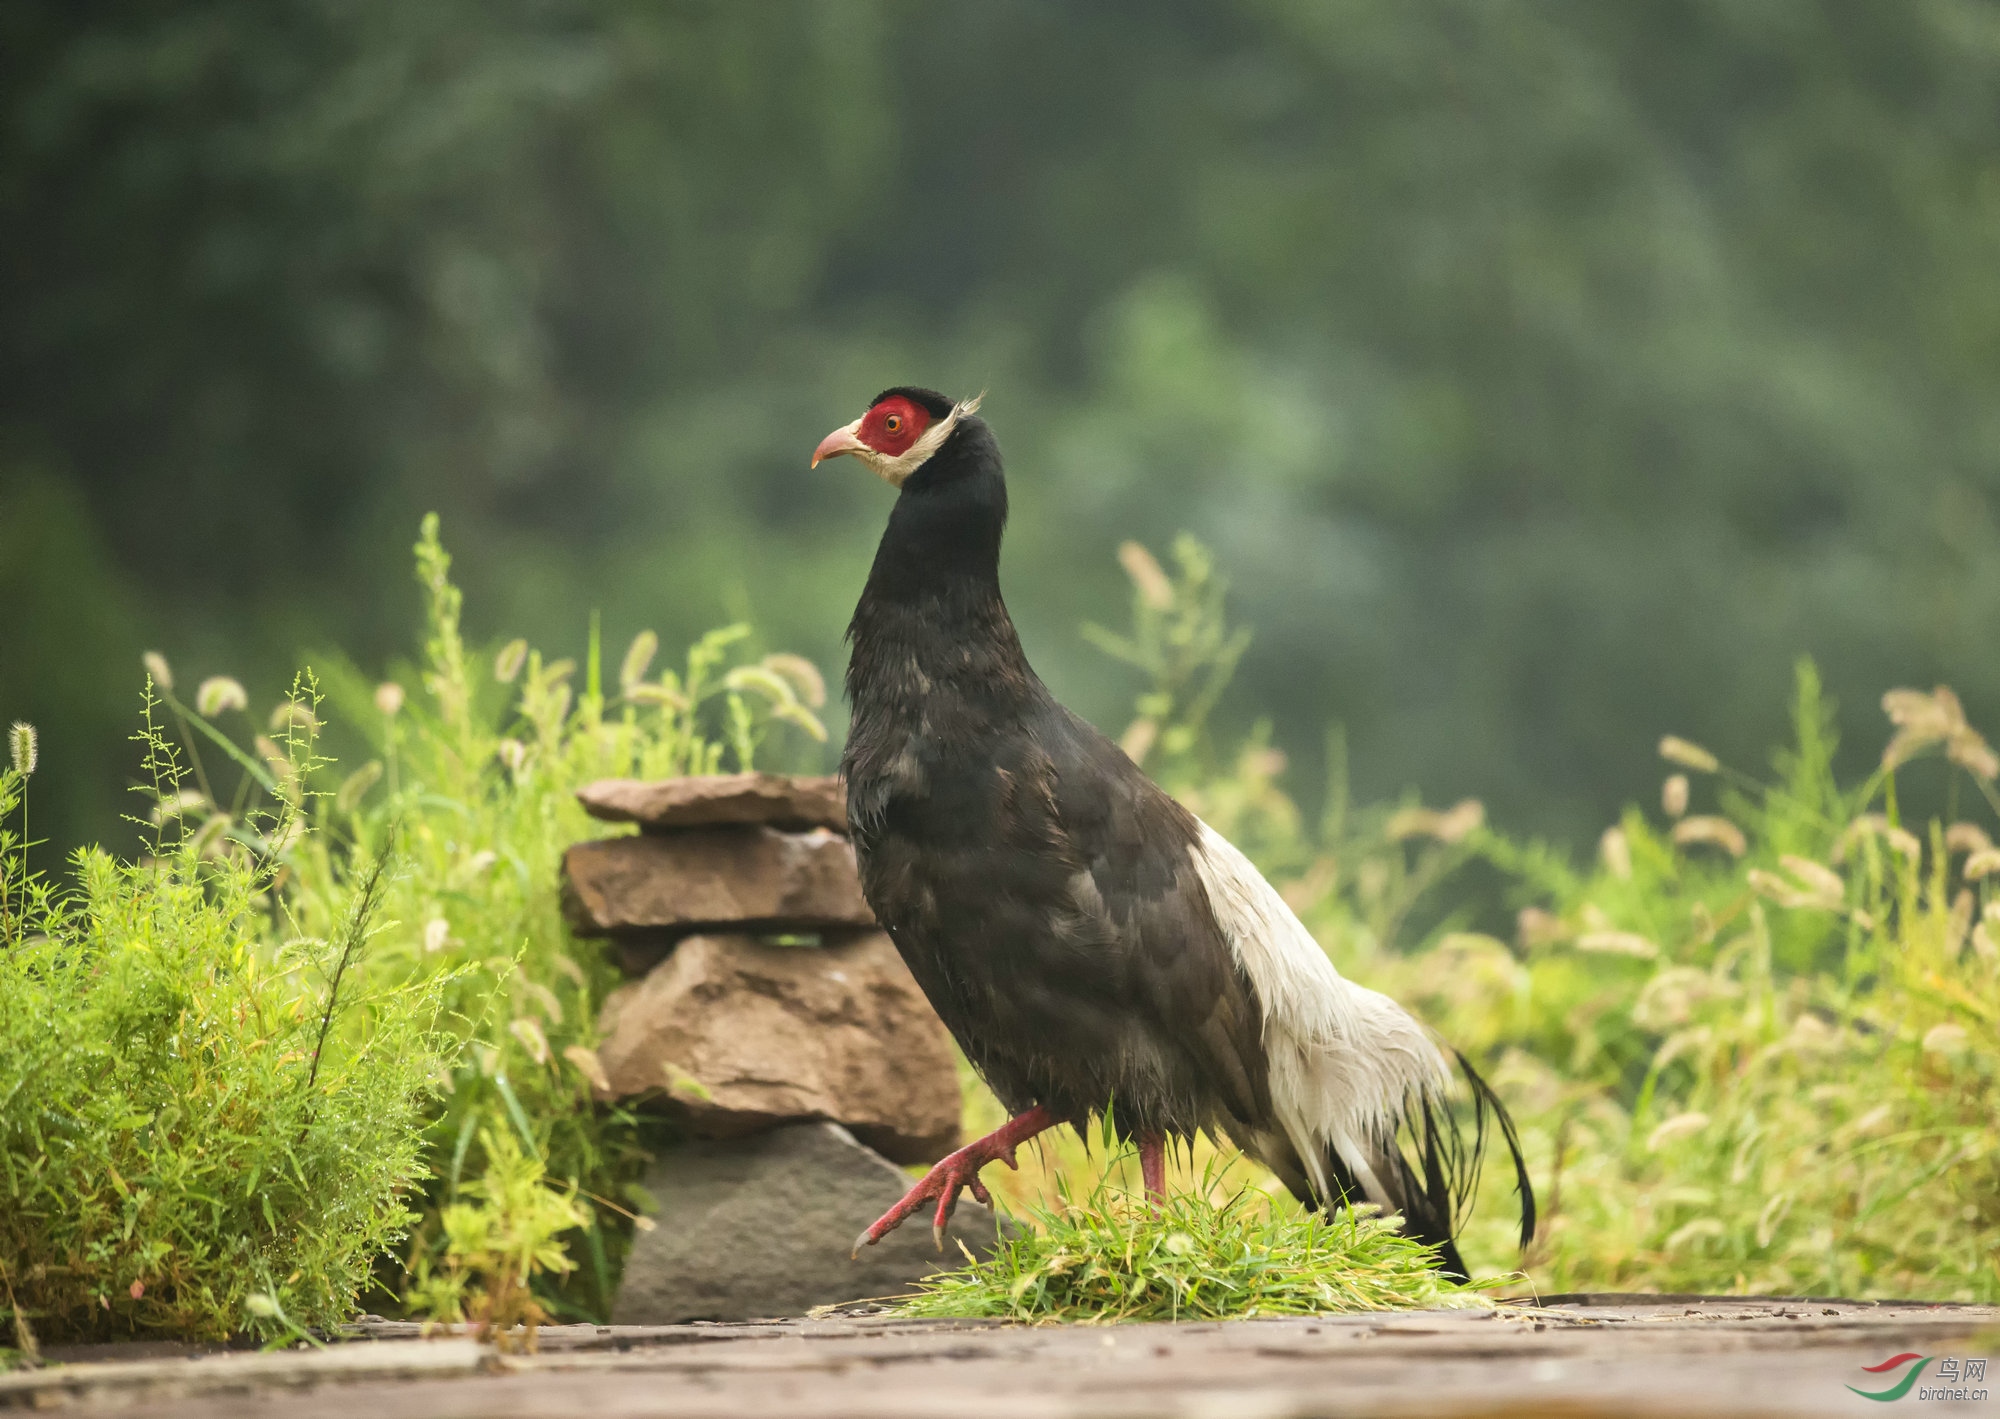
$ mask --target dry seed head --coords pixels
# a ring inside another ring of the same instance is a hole
[[[1677,736],[1667,735],[1659,741],[1658,751],[1662,758],[1697,772],[1713,774],[1719,770],[1719,760],[1709,751],[1697,744]]]
[[[212,719],[227,711],[247,709],[248,699],[244,687],[234,678],[226,676],[211,676],[203,681],[198,688],[195,699],[196,712],[205,718]]]
[[[171,693],[174,683],[173,677],[168,661],[158,652],[149,650],[142,655],[142,663],[156,686],[164,692]]]
[[[1134,584],[1143,602],[1148,608],[1159,611],[1170,610],[1175,599],[1171,581],[1151,552],[1137,541],[1129,540],[1121,543],[1117,553],[1119,562]]]
[[[1944,839],[1947,851],[1973,853],[1989,849],[1993,846],[1987,833],[1979,825],[1968,822],[1956,822],[1947,829]]]
[[[1662,808],[1668,817],[1677,819],[1684,815],[1688,807],[1690,791],[1689,780],[1685,774],[1674,774],[1665,779],[1662,786]]]
[[[392,718],[399,713],[405,702],[405,691],[398,682],[388,681],[378,685],[373,696],[375,707],[386,717]]]
[[[1987,848],[1973,852],[1968,858],[1963,868],[1963,874],[1966,880],[1973,881],[1979,880],[2000,870],[2000,849]]]
[[[655,632],[648,629],[640,632],[632,640],[621,664],[619,681],[622,692],[629,695],[633,687],[642,682],[658,650],[659,641]]]
[[[1980,780],[1990,782],[2000,775],[2000,757],[1977,731],[1965,726],[1953,732],[1946,740],[1947,759]]]
[[[1682,819],[1673,827],[1672,840],[1682,847],[1700,844],[1720,846],[1735,857],[1741,858],[1747,850],[1747,842],[1743,833],[1733,822],[1719,816],[1702,815]]]
[[[1644,959],[1656,959],[1660,953],[1657,944],[1637,933],[1613,930],[1600,930],[1582,933],[1575,938],[1574,948],[1585,953],[1621,955]]]
[[[1784,876],[1753,867],[1747,874],[1748,885],[1757,893],[1781,906],[1796,909],[1808,908],[1831,909],[1839,908],[1844,898],[1840,891],[1830,893],[1810,888],[1803,888]]]
[[[1119,743],[1121,748],[1136,765],[1142,765],[1157,739],[1159,730],[1158,721],[1142,716],[1132,722],[1121,737]]]
[[[1655,1152],[1673,1142],[1699,1134],[1708,1126],[1709,1118],[1707,1114],[1699,1111],[1688,1111],[1670,1118],[1655,1128],[1647,1139],[1646,1147],[1649,1152]]]
[[[783,677],[792,684],[799,698],[808,708],[816,710],[824,707],[827,701],[826,683],[820,670],[812,661],[803,656],[788,652],[779,652],[765,656],[762,663],[765,668]]]
[[[677,690],[663,683],[642,682],[631,687],[626,693],[626,698],[637,703],[654,704],[670,710],[681,710],[688,707],[687,698]]]
[[[1818,895],[1837,903],[1845,899],[1846,885],[1844,879],[1830,868],[1814,860],[1786,853],[1779,858],[1781,866]]]
[[[527,747],[522,741],[512,738],[504,738],[499,743],[496,749],[497,756],[508,769],[517,776],[523,771],[529,756]]]
[[[1621,826],[1613,826],[1606,829],[1600,838],[1598,847],[1600,860],[1605,868],[1616,879],[1629,881],[1633,873],[1629,839]]]
[[[13,770],[24,778],[33,775],[38,764],[38,735],[33,725],[24,721],[14,721],[8,733],[9,751]]]
[[[1569,929],[1559,917],[1543,908],[1532,906],[1521,909],[1517,916],[1517,937],[1524,948],[1532,948],[1561,941],[1569,935]]]
[[[597,1093],[608,1096],[612,1091],[608,1076],[596,1051],[580,1045],[573,1045],[564,1049],[563,1055],[585,1078]]]
[[[509,1024],[509,1031],[523,1045],[536,1065],[546,1064],[550,1054],[548,1041],[538,1022],[528,1017],[518,1017]]]
[[[1448,844],[1458,842],[1483,825],[1485,817],[1484,805],[1479,800],[1467,798],[1461,801],[1439,816],[1434,835],[1441,841]],[[1276,761],[1277,769],[1282,769],[1284,761],[1280,752]]]
[[[527,657],[528,647],[525,638],[515,638],[502,647],[495,657],[494,674],[496,681],[503,683],[511,683],[517,678]]]
[[[435,917],[426,923],[424,930],[424,949],[428,954],[443,950],[450,940],[450,926],[448,920],[442,917]]]

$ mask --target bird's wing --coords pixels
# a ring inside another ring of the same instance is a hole
[[[1453,1082],[1447,1055],[1427,1029],[1391,998],[1345,979],[1284,900],[1237,848],[1173,800],[1095,730],[1068,716],[1074,727],[1054,736],[1057,815],[1121,936],[1161,983],[1156,1009],[1168,1020],[1202,1018],[1200,1044],[1213,1067],[1247,1083],[1231,1133],[1236,1142],[1275,1170],[1295,1191],[1327,1200],[1362,1197],[1405,1215],[1413,1235],[1446,1248],[1476,1180],[1489,1112],[1497,1119],[1516,1166],[1524,1207],[1524,1241],[1532,1232],[1532,1196],[1510,1122],[1483,1080],[1460,1058],[1472,1094],[1475,1135],[1461,1141],[1449,1102]]]
[[[1146,1013],[1158,1034],[1191,1055],[1224,1117],[1216,1120],[1240,1145],[1269,1128],[1274,1117],[1261,1039],[1263,1025],[1254,991],[1220,931],[1189,848],[1201,831],[1200,821],[1150,781],[1115,744],[1061,707],[1035,733],[1048,767],[1043,812],[1077,871],[1070,883],[1071,904],[1094,922],[1093,934],[1122,961],[1128,997],[1124,1007]]]

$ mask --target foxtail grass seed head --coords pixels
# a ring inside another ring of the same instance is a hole
[[[14,771],[24,778],[33,774],[38,764],[38,735],[33,725],[24,721],[15,721],[10,728],[8,736],[10,758]]]
[[[1614,877],[1620,880],[1629,880],[1632,875],[1632,863],[1629,840],[1622,827],[1612,826],[1604,831],[1599,840],[1599,857],[1605,868]]]
[[[378,684],[373,697],[375,706],[385,717],[392,718],[399,713],[405,702],[405,691],[398,682],[389,681]]]
[[[1689,804],[1690,786],[1686,774],[1673,774],[1665,779],[1662,786],[1662,808],[1668,817],[1678,819],[1684,815]]]
[[[808,658],[791,652],[779,652],[765,656],[761,663],[765,668],[789,681],[793,686],[801,702],[811,709],[817,710],[823,708],[827,702],[827,692],[825,680],[819,668]]]
[[[1517,915],[1517,937],[1524,950],[1561,942],[1570,935],[1570,928],[1556,915],[1541,907],[1532,906],[1521,909]]]
[[[1449,844],[1458,843],[1485,823],[1485,809],[1479,800],[1469,798],[1460,801],[1440,816],[1435,834],[1439,841]],[[1277,769],[1282,769],[1284,761],[1281,753],[1276,760]]]
[[[234,678],[226,676],[211,676],[202,682],[196,693],[195,708],[203,718],[212,719],[227,711],[248,709],[248,698],[244,687]]]
[[[1153,611],[1171,610],[1174,602],[1174,591],[1171,581],[1151,552],[1137,541],[1127,540],[1118,549],[1118,560],[1137,590],[1143,604]]]
[[[633,688],[643,681],[658,650],[659,643],[657,634],[648,628],[637,634],[630,644],[621,665],[619,676],[620,691],[629,696]]]
[[[1991,848],[1993,845],[1986,831],[1974,822],[1954,822],[1946,831],[1944,840],[1948,853],[1974,853]]]
[[[1747,841],[1742,830],[1729,820],[1718,816],[1701,815],[1685,818],[1676,823],[1671,836],[1675,844],[1683,847],[1703,844],[1721,847],[1733,857],[1741,858],[1747,850]]]
[[[509,1031],[524,1047],[535,1064],[539,1066],[546,1063],[550,1054],[550,1049],[546,1036],[538,1022],[528,1017],[518,1017],[509,1024]]]
[[[1706,1113],[1698,1111],[1688,1111],[1671,1117],[1656,1127],[1648,1137],[1646,1147],[1648,1152],[1657,1152],[1664,1147],[1681,1140],[1695,1136],[1707,1128],[1710,1120]]]
[[[572,1045],[563,1050],[563,1055],[591,1085],[596,1092],[608,1096],[612,1091],[610,1082],[597,1051],[584,1046]]]
[[[142,662],[153,682],[162,692],[171,693],[174,687],[174,678],[169,664],[163,655],[156,651],[148,650],[142,656]]]
[[[1575,949],[1588,954],[1619,955],[1643,959],[1656,959],[1659,954],[1659,946],[1647,937],[1633,932],[1614,930],[1598,930],[1580,933],[1574,940]]]
[[[1719,760],[1712,753],[1701,746],[1678,736],[1669,735],[1662,738],[1658,747],[1659,755],[1668,761],[1697,772],[1711,774],[1716,773],[1720,768]]]
[[[518,676],[526,660],[529,646],[524,638],[515,638],[501,648],[494,661],[494,675],[497,682],[512,683]]]
[[[1970,854],[1963,867],[1963,877],[1969,881],[1977,881],[2000,871],[2000,849],[1992,848],[1984,848]]]

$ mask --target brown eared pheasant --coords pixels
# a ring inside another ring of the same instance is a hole
[[[1003,601],[997,572],[1008,501],[999,448],[975,401],[957,402],[924,388],[895,387],[819,444],[812,461],[852,455],[899,491],[849,630],[852,723],[842,759],[850,824],[866,898],[939,1015],[1013,1118],[942,1160],[855,1243],[872,1244],[928,1203],[938,1238],[963,1188],[989,1201],[978,1171],[1049,1128],[1109,1113],[1119,1134],[1136,1141],[1148,1193],[1164,1196],[1166,1141],[1224,1135],[1314,1207],[1371,1202],[1403,1217],[1406,1233],[1436,1249],[1441,1271],[1466,1275],[1453,1235],[1474,1187],[1490,1117],[1507,1144],[1517,1175],[1524,1247],[1534,1232],[1534,1200],[1515,1133],[1498,1099],[1475,1071],[1392,999],[1343,978],[1288,906],[1243,854],[1153,783],[1119,747],[1057,702],[1029,665]],[[1455,1109],[1452,1062],[1465,1082]]]

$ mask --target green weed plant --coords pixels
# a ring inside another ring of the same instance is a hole
[[[424,1176],[423,1127],[438,1070],[455,1046],[438,1027],[448,978],[388,979],[369,972],[385,870],[380,859],[354,863],[359,880],[323,933],[306,930],[286,911],[281,883],[313,840],[303,783],[316,765],[310,733],[293,732],[264,773],[288,775],[272,809],[206,832],[179,817],[185,765],[154,724],[150,698],[144,746],[154,810],[147,856],[124,864],[95,849],[79,855],[70,889],[28,875],[21,835],[0,829],[0,1258],[0,1296],[13,1316],[17,1351],[31,1354],[36,1342],[160,1334],[216,1339],[244,1333],[274,1338],[346,1320],[371,1269],[409,1225],[408,1195]],[[0,823],[22,810],[26,778],[18,758],[0,777]],[[307,686],[291,702],[310,714]]]
[[[535,1278],[544,1274],[564,1275],[576,1269],[560,1238],[589,1224],[573,1186],[563,1190],[547,1185],[544,1162],[504,1129],[484,1134],[479,1142],[488,1161],[485,1174],[461,1187],[462,1198],[443,1207],[440,1217],[443,1245],[437,1258],[422,1252],[415,1259],[410,1301],[416,1311],[444,1324],[470,1323],[502,1345],[512,1345],[517,1326],[521,1348],[534,1350],[536,1329],[549,1315],[534,1289]]]

